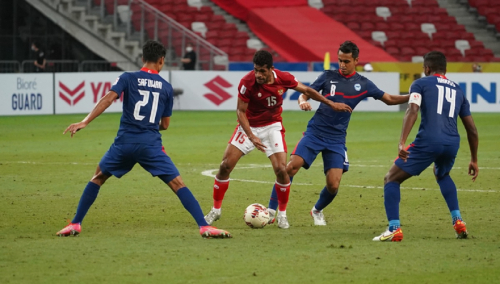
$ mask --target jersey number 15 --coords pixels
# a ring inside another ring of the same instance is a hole
[[[143,99],[142,100],[137,102],[134,109],[134,118],[139,121],[141,121],[146,117],[144,116],[139,114],[140,112],[140,108],[147,105],[149,100],[149,96],[150,92],[146,90],[139,90],[140,95],[143,95]],[[150,116],[149,121],[151,123],[155,123],[155,119],[158,106],[159,99],[159,95],[161,95],[157,92],[151,92],[153,95],[153,104],[152,104]]]
[[[448,116],[454,118],[455,106],[456,90],[446,87],[439,85],[435,85],[438,89],[438,99],[437,112],[438,114],[442,114],[444,99],[446,99],[446,101],[450,103],[449,113]]]

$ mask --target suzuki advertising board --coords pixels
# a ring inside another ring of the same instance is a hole
[[[27,115],[50,114],[54,114],[53,85],[53,74],[48,74],[29,73],[25,74],[2,74],[0,77],[0,115]]]
[[[55,73],[55,114],[81,113],[89,113],[98,101],[107,94],[116,80],[124,72],[97,72],[93,73]],[[119,97],[105,112],[122,112],[123,95]],[[168,81],[169,71],[163,71],[159,74]]]
[[[197,71],[171,71],[171,81],[174,88],[182,88],[184,91],[183,95],[177,97],[174,106],[175,109],[184,110],[236,110],[238,91],[237,89],[240,81],[248,72],[232,72],[210,71],[201,72]],[[382,90],[390,94],[399,94],[399,73],[360,73],[372,81]],[[370,98],[357,104],[356,110],[367,111],[398,111],[400,106],[387,106],[382,102]],[[300,94],[292,89],[283,94],[283,110],[299,110],[297,101]],[[292,74],[302,83],[309,86],[322,72],[293,72]],[[317,109],[319,103],[311,100],[312,109]]]

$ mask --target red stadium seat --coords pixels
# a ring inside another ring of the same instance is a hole
[[[402,47],[400,51],[400,54],[403,56],[411,56],[415,54],[415,50],[413,48],[409,47]]]
[[[394,56],[398,56],[400,53],[399,49],[395,47],[388,47],[384,50],[386,50],[386,52]]]
[[[346,26],[350,29],[354,31],[356,31],[360,30],[360,24],[357,22],[348,22]]]

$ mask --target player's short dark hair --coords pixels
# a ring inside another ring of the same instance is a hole
[[[161,57],[165,57],[166,55],[166,50],[162,43],[155,41],[149,40],[144,44],[143,49],[143,55],[142,55],[145,62],[154,62],[156,63]]]
[[[424,55],[424,66],[430,67],[429,68],[431,72],[446,72],[447,65],[447,61],[445,56],[442,52],[438,51],[431,51]]]
[[[273,67],[273,58],[271,53],[265,50],[258,50],[254,55],[253,59],[253,63],[256,65],[261,66],[267,65],[267,67],[268,69],[272,67]]]
[[[355,59],[359,57],[359,49],[357,45],[351,41],[345,41],[340,45],[339,50],[346,54],[351,53],[353,58]]]

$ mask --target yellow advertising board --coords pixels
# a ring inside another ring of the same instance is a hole
[[[400,72],[400,93],[408,93],[409,88],[412,82],[422,76],[423,68],[423,63],[397,62],[370,62],[373,68],[373,72]],[[472,69],[473,62],[452,62],[447,64],[447,73],[469,72],[473,72],[473,67]],[[500,72],[500,63],[474,63],[480,65],[483,73],[487,73]]]

